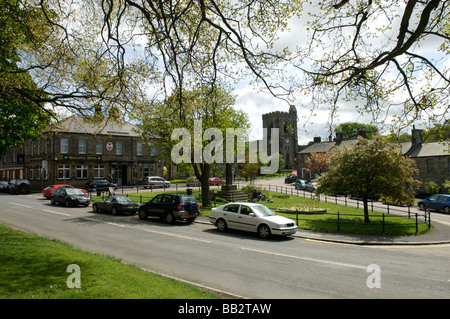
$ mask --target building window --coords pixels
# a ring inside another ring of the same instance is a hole
[[[152,156],[156,156],[156,145],[152,144],[151,147],[151,154]]]
[[[41,170],[41,167],[40,166],[36,166],[36,171],[35,176],[36,174],[35,178],[38,180],[42,179],[41,178],[40,174]]]
[[[77,165],[76,170],[76,175],[77,179],[87,179],[88,173],[88,167],[85,165]]]
[[[104,170],[104,165],[94,165],[94,179],[103,178],[105,177]]]
[[[97,141],[96,146],[96,154],[103,154],[103,141]]]
[[[122,141],[117,141],[116,144],[116,155],[123,155],[123,145]]]
[[[70,165],[58,165],[58,179],[66,179],[70,178]]]
[[[137,143],[137,156],[142,156],[143,154],[143,144],[141,143]]]
[[[61,153],[63,154],[67,154],[69,151],[69,140],[66,138],[61,138]]]
[[[79,154],[86,154],[86,140],[79,140]]]

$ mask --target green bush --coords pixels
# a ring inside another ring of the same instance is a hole
[[[435,194],[439,193],[439,186],[435,183],[428,182],[426,183],[425,184],[425,188],[426,192],[431,194]]]

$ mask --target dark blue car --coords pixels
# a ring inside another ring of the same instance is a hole
[[[446,194],[436,194],[424,199],[420,200],[418,203],[419,208],[422,209],[430,209],[435,210],[442,211],[447,214],[450,214],[450,195]]]
[[[131,214],[135,214],[139,208],[139,204],[131,200],[125,196],[108,196],[105,200],[93,202],[92,205],[93,212],[101,212],[99,211],[109,212],[113,215],[116,215],[120,213]]]
[[[139,208],[138,216],[141,220],[145,220],[149,216],[153,216],[158,217],[170,224],[174,223],[177,220],[184,220],[191,224],[199,214],[199,204],[195,197],[191,195],[179,194],[172,194],[166,193],[158,195],[148,202],[142,204]]]

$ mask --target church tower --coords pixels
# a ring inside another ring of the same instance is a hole
[[[262,115],[263,124],[263,128],[267,128],[268,140],[270,143],[271,139],[271,128],[279,128],[279,150],[285,162],[285,169],[296,169],[297,166],[296,161],[296,157],[298,149],[297,119],[297,111],[294,105],[291,105],[288,112],[283,112],[279,111],[268,113]],[[270,146],[268,150],[270,153]]]

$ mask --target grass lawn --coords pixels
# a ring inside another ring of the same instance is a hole
[[[386,235],[402,236],[407,235],[415,235],[416,231],[415,219],[396,216],[393,214],[385,215],[385,222],[384,233],[382,224],[383,214],[375,212],[369,212],[370,224],[363,224],[364,220],[362,208],[347,207],[329,202],[319,202],[314,199],[306,198],[278,193],[271,191],[263,191],[264,194],[274,202],[260,202],[275,211],[279,208],[287,207],[303,209],[313,208],[314,209],[326,209],[327,214],[319,213],[320,214],[305,213],[299,214],[297,223],[301,229],[323,232],[338,232],[337,215],[339,211],[339,232],[351,234]],[[138,202],[141,200],[145,201],[162,192],[142,192],[137,194],[128,194],[130,198]],[[422,234],[429,231],[427,224],[418,223],[418,234]],[[204,216],[209,216],[211,208],[205,207],[201,207],[201,214]],[[277,214],[296,220],[296,214],[277,212]],[[199,193],[198,189],[193,189],[193,195],[199,199]],[[220,206],[224,202],[217,202],[215,206]],[[179,191],[179,193],[184,193],[184,191]]]
[[[102,255],[89,253],[55,240],[50,240],[38,235],[15,230],[0,224],[0,299],[18,299],[22,298],[53,299],[113,299],[117,298],[124,299],[130,298],[142,299],[146,298],[157,299],[185,299],[218,298],[218,296],[211,293],[183,283],[144,271],[134,266],[123,264],[119,260]],[[72,272],[67,272],[67,267],[72,264],[80,266],[80,288],[68,288],[67,281]]]

